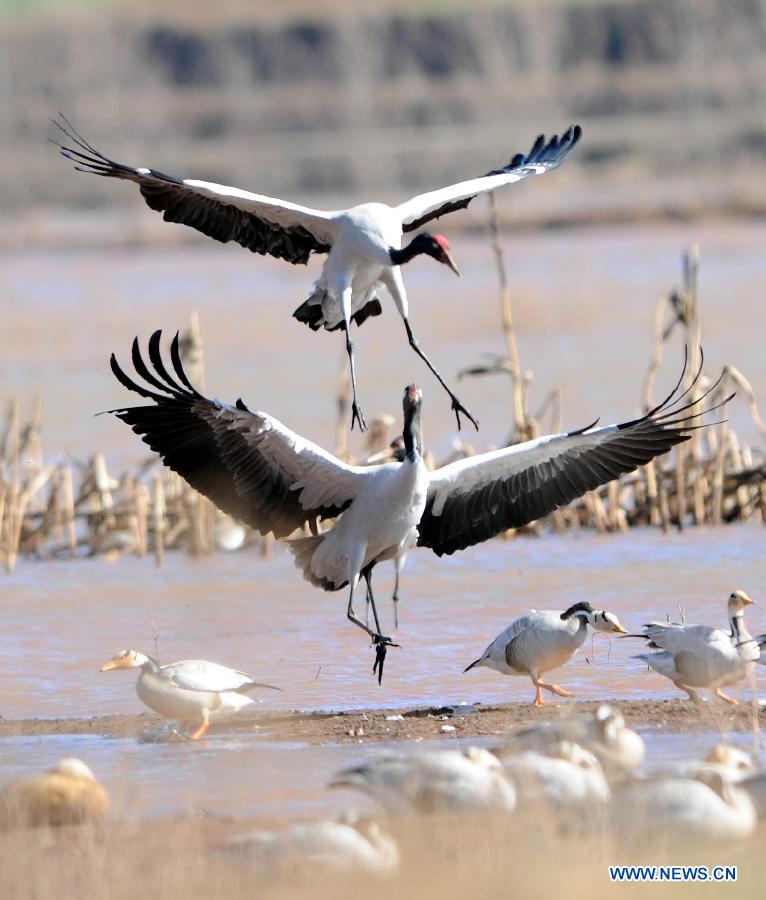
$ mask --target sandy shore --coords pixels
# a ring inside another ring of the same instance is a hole
[[[257,730],[267,739],[296,741],[315,744],[424,739],[503,735],[518,726],[596,709],[599,704],[592,702],[575,702],[535,708],[529,703],[460,707],[421,707],[380,710],[357,710],[349,712],[292,712],[284,714],[261,713],[254,716],[244,716],[213,724],[211,732],[241,733]],[[613,701],[631,727],[647,726],[669,732],[749,730],[753,727],[753,706],[744,704],[736,708],[713,702],[701,708],[682,700]],[[151,714],[49,719],[0,719],[0,737],[36,735],[89,734],[118,737],[136,736],[147,729],[156,727],[162,720]],[[766,724],[766,711],[759,709],[759,726]]]

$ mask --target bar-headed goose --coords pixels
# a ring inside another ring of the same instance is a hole
[[[609,801],[610,791],[601,766],[593,753],[570,741],[562,741],[552,747],[548,753],[529,751],[518,753],[498,753],[499,758],[515,787],[520,810],[552,811],[568,820],[570,815],[580,816],[595,812]]]
[[[508,675],[528,675],[536,687],[534,706],[544,705],[542,689],[563,697],[574,697],[572,693],[552,683],[543,682],[540,676],[563,665],[576,653],[586,639],[589,625],[596,631],[608,633],[626,633],[614,613],[595,609],[586,600],[575,604],[564,611],[534,611],[516,620],[499,634],[479,658],[467,666],[464,671],[483,666]]]
[[[756,767],[750,754],[741,749],[730,744],[718,743],[701,759],[686,759],[663,764],[643,770],[637,777],[644,779],[680,778],[689,779],[696,779],[708,772],[721,772],[733,781],[737,781],[754,772]]]
[[[502,747],[495,751],[501,757],[526,750],[533,750],[547,755],[562,741],[573,742],[591,751],[599,761],[608,779],[617,778],[633,771],[642,764],[646,752],[644,742],[640,735],[626,726],[624,718],[618,710],[606,704],[602,704],[593,712],[582,713],[546,722],[539,722],[522,728],[509,735]]]
[[[402,756],[384,756],[340,772],[330,781],[330,787],[345,787],[359,790],[378,802],[391,814],[428,813],[449,810],[472,811],[491,809],[510,811],[516,806],[516,792],[506,776],[501,763],[494,755],[478,747],[469,747],[463,752],[453,750],[424,752]]]
[[[760,656],[759,644],[749,633],[744,622],[744,608],[754,602],[743,590],[736,590],[728,597],[727,608],[731,630],[727,631],[709,626],[654,622],[645,625],[643,634],[630,636],[646,638],[649,647],[662,652],[636,655],[653,669],[668,678],[696,704],[702,702],[695,688],[712,689],[715,695],[729,704],[737,705],[739,701],[723,693],[722,687],[736,684],[752,672],[754,663]]]
[[[204,660],[185,660],[160,666],[151,656],[135,650],[123,650],[101,667],[101,672],[119,669],[140,668],[136,691],[139,697],[148,707],[166,718],[198,723],[198,729],[190,736],[195,740],[203,736],[209,726],[211,713],[220,716],[236,713],[255,703],[245,694],[257,688],[280,689],[270,685],[256,682],[246,673]]]
[[[395,841],[382,831],[374,820],[360,819],[352,823],[329,821],[320,821],[295,824],[280,830],[248,832],[230,837],[221,849],[241,864],[248,865],[269,876],[287,875],[294,877],[296,870],[311,876],[326,874],[389,876],[397,871],[399,864],[399,852]]]
[[[696,778],[671,778],[628,783],[614,790],[611,811],[611,820],[618,839],[624,844],[649,844],[684,841],[692,843],[725,841],[745,838],[753,832],[757,822],[756,810],[746,792],[736,785],[730,772],[708,770],[700,773]]]

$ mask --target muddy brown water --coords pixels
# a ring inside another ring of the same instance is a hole
[[[248,670],[259,679],[283,687],[282,693],[263,692],[263,710],[360,709],[465,702],[497,703],[532,698],[529,679],[503,677],[488,670],[461,671],[511,619],[531,609],[561,608],[584,599],[617,613],[628,629],[685,609],[688,620],[725,624],[725,597],[740,586],[757,600],[749,614],[752,631],[766,631],[759,587],[764,583],[763,525],[607,536],[585,534],[490,542],[441,561],[425,550],[410,554],[402,583],[400,648],[390,652],[382,687],[371,677],[372,653],[362,635],[345,621],[345,596],[318,593],[300,579],[288,554],[278,547],[272,562],[244,552],[197,560],[171,553],[161,570],[149,558],[41,563],[26,559],[0,581],[1,715],[6,718],[85,716],[142,711],[131,673],[98,674],[98,667],[120,648],[133,647],[158,654],[163,661],[199,656]],[[187,248],[18,252],[2,258],[2,327],[0,331],[0,381],[2,398],[44,396],[45,454],[84,458],[95,449],[105,449],[115,470],[145,458],[138,440],[120,423],[93,413],[124,403],[125,393],[109,374],[106,360],[113,349],[126,360],[133,335],[186,326],[191,308],[199,309],[206,341],[207,389],[226,400],[240,395],[331,449],[335,435],[334,390],[343,352],[337,335],[312,335],[289,317],[306,294],[317,267],[294,269],[229,248],[204,245]],[[651,346],[651,324],[656,297],[678,279],[680,250],[693,238],[702,248],[701,299],[710,371],[729,361],[743,370],[761,395],[766,387],[766,367],[759,337],[763,333],[764,225],[716,226],[550,233],[506,239],[523,365],[534,370],[535,405],[552,386],[563,386],[565,427],[635,415]],[[0,761],[6,775],[74,752],[111,777],[133,811],[155,813],[195,804],[222,810],[321,809],[325,776],[355,750],[260,743],[256,735],[215,735],[198,746],[138,744],[134,738],[66,735],[0,738]],[[452,242],[463,280],[424,261],[407,271],[414,330],[449,377],[487,351],[502,351],[492,259],[484,241],[460,236]],[[384,297],[384,316],[358,333],[360,395],[367,413],[397,412],[402,385],[417,378],[426,387],[425,438],[438,458],[447,454],[455,434],[446,398],[406,345],[401,324]],[[583,699],[676,697],[674,687],[633,658],[638,642],[597,637],[556,678]],[[508,430],[508,386],[500,379],[461,381],[459,393],[482,421],[481,437],[465,433],[479,448],[503,440]],[[386,628],[390,628],[391,567],[380,566],[376,578]],[[674,381],[683,353],[674,338],[656,393]],[[744,440],[757,442],[743,406],[734,404],[729,418]],[[256,764],[266,774],[245,802],[241,787]],[[658,754],[672,736],[647,734]]]

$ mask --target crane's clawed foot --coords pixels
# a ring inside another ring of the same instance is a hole
[[[376,657],[372,672],[378,676],[378,683],[381,684],[382,682],[384,663],[388,647],[399,647],[400,645],[393,642],[390,638],[379,634],[375,634],[372,639],[372,643],[375,648]]]
[[[460,401],[454,394],[450,394],[452,401],[451,407],[456,416],[458,430],[461,430],[461,422],[460,415],[463,414],[474,426],[477,431],[479,430],[479,426],[478,422],[470,412]]]
[[[363,432],[368,430],[367,424],[361,409],[357,403],[353,400],[352,407],[351,431],[353,431],[355,422],[359,424],[359,430]]]

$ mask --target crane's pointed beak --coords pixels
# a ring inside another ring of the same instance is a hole
[[[443,261],[459,278],[461,274],[451,255],[448,251],[444,251],[444,257]]]

